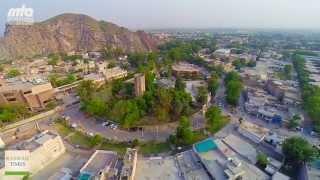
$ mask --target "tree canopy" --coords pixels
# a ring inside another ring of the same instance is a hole
[[[306,140],[301,137],[293,137],[286,139],[283,144],[282,147],[283,154],[285,155],[285,160],[287,164],[293,166],[293,167],[297,167],[303,163],[312,161],[313,159],[319,155],[317,150]]]

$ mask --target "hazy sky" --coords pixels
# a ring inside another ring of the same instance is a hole
[[[134,29],[155,28],[215,28],[219,27],[260,28],[285,28],[320,29],[320,0],[0,0],[0,29],[1,33],[7,18],[7,13],[10,8],[21,7],[23,4],[34,9],[34,16],[37,21],[45,19],[52,16],[67,12],[74,12],[87,14],[96,18],[108,21]]]

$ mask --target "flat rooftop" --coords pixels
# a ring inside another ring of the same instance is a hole
[[[252,163],[255,164],[257,160],[256,159],[257,155],[257,151],[256,150],[252,145],[238,137],[232,134],[229,135],[223,139],[224,144],[225,143],[233,149],[233,150],[247,159]]]
[[[192,150],[190,150],[178,154],[174,157],[176,157],[176,161],[183,175],[186,180],[210,180],[210,178],[205,170],[199,161],[200,160]]]
[[[41,133],[36,135],[29,139],[15,145],[9,148],[10,149],[23,150],[27,150],[31,151],[31,152],[35,150],[44,144],[48,141],[57,137],[58,135],[52,132],[48,131],[45,131]]]
[[[255,135],[255,136],[262,137],[266,136],[269,132],[269,129],[261,127],[255,124],[251,123],[247,121],[243,121],[240,126],[240,128],[249,132]]]
[[[103,170],[113,167],[116,163],[118,159],[117,153],[112,151],[96,150],[94,153],[87,162],[80,170],[80,173],[87,174],[91,174],[89,175],[94,176],[96,175]]]
[[[177,63],[179,64],[174,64],[172,67],[173,70],[178,71],[194,72],[199,72],[200,70],[198,66],[192,64],[186,63]]]
[[[20,79],[16,78],[12,78],[10,79],[6,79],[4,84],[1,88],[0,86],[0,92],[5,91],[20,90],[24,89],[22,90],[30,89],[35,86],[39,85],[50,84],[48,81],[41,79],[37,79],[30,81]]]
[[[140,180],[183,180],[182,174],[179,171],[178,165],[175,160],[174,157],[163,157],[165,158],[159,157],[152,157],[150,158],[144,158],[138,159],[136,172],[135,179]]]
[[[205,152],[205,151],[201,153],[197,153],[202,163],[213,177],[218,180],[227,180],[226,172],[230,175],[242,175],[242,180],[253,180],[251,179],[260,180],[266,180],[270,178],[269,176],[259,169],[253,165],[249,163],[238,154],[231,149],[223,142],[219,139],[214,140],[214,141],[218,149],[212,148]]]

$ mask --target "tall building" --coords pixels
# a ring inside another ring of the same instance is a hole
[[[146,89],[145,84],[145,75],[141,73],[137,74],[135,76],[135,94],[136,96],[140,96],[143,95]]]

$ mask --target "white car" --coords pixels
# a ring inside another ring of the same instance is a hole
[[[74,123],[70,126],[73,128],[77,128],[79,126],[75,123]]]

